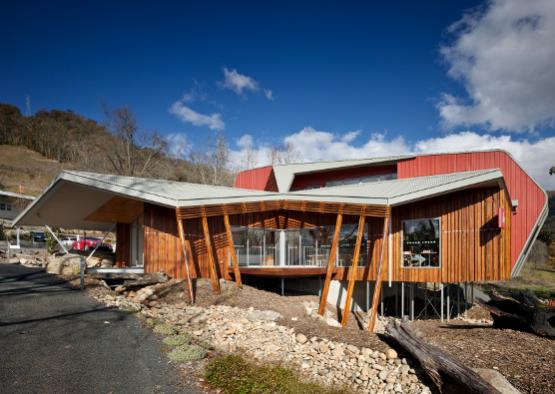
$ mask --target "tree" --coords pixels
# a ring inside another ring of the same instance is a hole
[[[109,131],[117,138],[108,153],[108,159],[115,172],[120,175],[135,176],[142,176],[149,172],[155,163],[155,159],[165,155],[168,142],[155,131],[151,132],[139,132],[138,124],[134,115],[127,106],[117,108],[106,111],[107,125]]]
[[[555,166],[553,167],[551,167],[549,171],[550,176],[551,175],[555,174]]]

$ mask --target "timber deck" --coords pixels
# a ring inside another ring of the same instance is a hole
[[[241,275],[248,275],[270,277],[298,277],[321,276],[325,275],[327,268],[325,267],[309,267],[305,266],[299,267],[293,267],[241,267],[239,268]],[[230,273],[234,273],[231,267],[229,269]]]

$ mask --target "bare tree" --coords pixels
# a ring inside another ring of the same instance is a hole
[[[115,172],[121,175],[136,176],[144,176],[154,165],[156,159],[164,155],[167,147],[167,141],[155,131],[151,132],[143,132],[139,131],[138,125],[135,117],[128,107],[124,106],[106,111],[106,124],[109,131],[116,137],[116,141],[112,146],[108,153],[108,159]]]

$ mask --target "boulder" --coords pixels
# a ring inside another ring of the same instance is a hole
[[[247,319],[251,321],[261,320],[268,321],[275,321],[283,317],[280,313],[270,310],[251,310],[253,311],[249,311],[247,315]]]

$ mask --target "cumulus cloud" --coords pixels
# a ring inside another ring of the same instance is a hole
[[[222,87],[233,91],[238,95],[243,95],[244,91],[257,92],[259,89],[259,85],[257,81],[250,77],[246,75],[240,73],[235,69],[229,69],[225,67],[223,68],[224,76],[224,80],[221,85]]]
[[[260,91],[261,87],[259,82],[253,78],[244,74],[239,73],[236,69],[229,69],[226,67],[223,68],[224,76],[224,81],[219,83],[222,88],[230,90],[240,96],[244,97],[246,92],[256,93]],[[270,101],[274,100],[273,90],[264,88],[262,90],[264,97]]]
[[[197,112],[188,106],[184,100],[178,100],[171,105],[169,112],[185,123],[189,123],[195,126],[205,126],[212,130],[222,130],[225,128],[225,124],[220,113],[215,113],[208,115]]]
[[[437,106],[444,125],[448,129],[464,126],[479,125],[492,130],[519,131],[530,131],[555,124],[555,6],[555,0],[522,1],[518,0],[491,0],[485,6],[470,11],[448,29],[454,40],[441,48],[441,53],[448,65],[448,74],[462,83],[469,97],[457,97],[445,93]]]
[[[374,133],[357,144],[354,139],[362,139],[361,131],[350,132],[339,134],[317,130],[311,127],[306,127],[282,139],[277,146],[263,142],[257,142],[249,135],[243,136],[236,142],[237,148],[230,153],[231,164],[236,168],[250,168],[282,161],[306,162],[388,156],[415,153],[427,153],[457,151],[500,149],[507,150],[541,185],[550,190],[555,188],[555,177],[548,174],[549,169],[553,164],[553,152],[555,152],[555,137],[549,137],[533,141],[528,139],[516,139],[511,135],[481,135],[475,132],[467,131],[409,142],[403,137],[388,138],[384,133]]]
[[[169,155],[176,158],[184,158],[188,156],[192,148],[192,144],[189,143],[186,134],[182,133],[171,133],[164,136],[167,142],[168,150]]]
[[[274,99],[273,93],[272,90],[268,89],[264,89],[264,94],[265,96],[268,100],[273,101]]]

